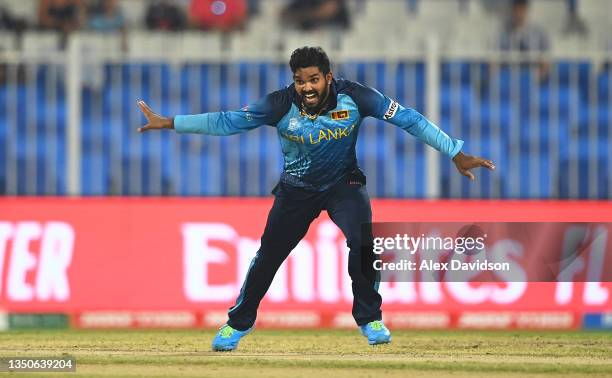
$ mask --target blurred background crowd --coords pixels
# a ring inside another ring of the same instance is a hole
[[[202,31],[247,32],[253,24],[262,24],[262,28],[255,27],[255,32],[275,32],[280,29],[309,31],[327,29],[335,31],[361,29],[374,33],[380,31],[375,25],[380,23],[389,34],[401,30],[396,23],[418,24],[417,30],[408,28],[406,38],[410,39],[411,34],[445,34],[449,37],[457,37],[457,32],[466,39],[477,40],[496,34],[493,42],[489,37],[488,46],[504,49],[547,51],[550,47],[550,39],[574,37],[592,41],[606,35],[610,29],[609,4],[604,0],[357,0],[106,0],[5,0],[0,3],[0,30],[21,33],[28,30],[57,31],[65,35],[78,30],[101,32],[136,30],[177,31],[195,30]],[[361,41],[367,44],[370,39],[366,38]],[[585,18],[598,22],[585,22]]]

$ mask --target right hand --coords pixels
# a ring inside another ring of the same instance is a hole
[[[475,180],[474,175],[469,171],[474,168],[481,167],[487,168],[490,170],[494,170],[495,168],[493,161],[476,156],[468,155],[460,151],[452,160],[455,162],[457,170],[463,175],[467,177],[471,180]]]
[[[147,120],[147,124],[137,129],[138,132],[144,132],[150,130],[169,129],[173,129],[174,127],[172,118],[167,118],[153,112],[144,101],[140,100],[138,104],[142,112]]]

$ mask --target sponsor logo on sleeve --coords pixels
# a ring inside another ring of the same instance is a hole
[[[391,101],[391,102],[386,112],[383,117],[386,120],[391,119],[396,113],[399,107],[399,104],[395,101]]]

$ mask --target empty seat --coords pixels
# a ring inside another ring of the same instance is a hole
[[[537,1],[531,1],[530,6],[529,17],[532,22],[542,25],[546,30],[552,33],[556,33],[561,31],[566,20],[567,14],[567,8],[566,1],[562,0],[539,0]]]
[[[16,38],[15,34],[11,33],[4,32],[0,32],[0,52],[5,51],[11,51],[15,50],[16,46]]]
[[[217,59],[221,56],[222,48],[222,41],[220,33],[210,32],[194,32],[176,33],[141,31],[132,31],[128,37],[128,47],[130,54],[134,57],[161,57],[165,59],[170,57],[174,54],[180,55],[181,59],[193,59],[212,58]]]
[[[144,29],[146,27],[145,22],[146,12],[148,5],[153,2],[149,0],[120,0],[120,7],[125,18],[129,26],[136,29],[140,28]]]
[[[122,37],[120,33],[83,32],[82,32],[79,35],[84,53],[86,54],[93,53],[117,53],[121,51],[122,45]]]
[[[230,57],[237,58],[243,58],[248,59],[261,60],[262,56],[272,56],[275,54],[279,53],[282,46],[281,35],[276,33],[269,35],[267,33],[261,32],[246,31],[233,33],[229,36],[228,52]]]
[[[297,31],[284,33],[283,43],[284,51],[284,56],[289,56],[297,48],[305,46],[320,46],[331,56],[337,56],[340,48],[340,33],[329,30],[324,29],[311,32],[305,32]]]
[[[61,37],[58,33],[47,31],[43,32],[39,32],[28,32],[24,33],[22,41],[22,50],[27,54],[31,53],[34,54],[43,54],[47,52],[54,53],[60,48]]]

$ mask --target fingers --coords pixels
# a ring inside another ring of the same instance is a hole
[[[480,164],[480,166],[487,168],[494,171],[495,167],[494,163],[490,160],[485,160],[483,159]]]
[[[151,119],[155,114],[143,100],[138,100],[138,105],[148,121],[151,121]],[[149,130],[153,128],[148,122],[147,124],[137,129],[137,131],[141,133]]]
[[[154,114],[153,112],[143,100],[138,101],[138,103],[141,110],[147,119],[153,115]]]
[[[484,159],[479,157],[471,156],[468,161],[460,162],[456,162],[457,167],[461,174],[467,177],[474,182],[475,177],[470,171],[471,169],[479,167],[483,167],[491,170],[495,170],[495,165],[492,160]]]
[[[144,126],[138,128],[137,131],[141,133],[151,129],[151,126],[148,124]]]
[[[461,174],[467,177],[472,181],[476,180],[475,179],[474,175],[468,170],[463,170],[462,169]]]
[[[492,160],[480,158],[481,157],[472,157],[468,163],[463,165],[463,168],[467,169],[471,169],[479,167],[483,167],[489,169],[489,170],[493,170],[495,169],[495,165]]]

